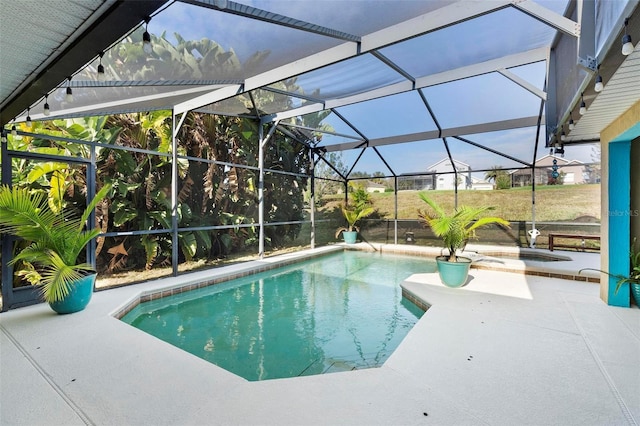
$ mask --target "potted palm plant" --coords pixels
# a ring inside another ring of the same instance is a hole
[[[640,247],[636,248],[638,246],[636,237],[634,238],[630,250],[630,265],[631,271],[628,276],[626,276],[619,274],[614,274],[594,268],[584,268],[577,272],[581,275],[582,271],[589,270],[600,272],[616,278],[617,280],[615,292],[617,294],[621,287],[625,284],[629,284],[633,296],[636,302],[636,304],[640,306]]]
[[[459,287],[466,283],[471,262],[471,259],[457,255],[458,250],[462,250],[470,239],[476,237],[475,230],[481,227],[491,224],[498,224],[509,228],[509,222],[499,217],[479,217],[484,213],[494,208],[492,207],[481,207],[477,208],[466,206],[461,206],[455,209],[452,214],[447,214],[445,210],[434,201],[428,198],[424,193],[419,193],[420,198],[431,208],[424,210],[418,210],[419,219],[422,224],[431,228],[435,235],[443,240],[445,248],[448,249],[448,256],[437,256],[436,260],[439,273],[442,283],[450,287]]]
[[[350,207],[345,205],[340,208],[348,225],[347,227],[341,227],[336,230],[336,239],[342,233],[345,243],[350,244],[355,244],[359,228],[355,225],[359,220],[368,216],[374,212],[373,208],[361,203],[359,203],[352,207]]]
[[[89,302],[92,294],[96,276],[93,266],[85,262],[79,262],[79,258],[88,243],[99,234],[99,229],[85,229],[86,222],[95,207],[106,195],[111,186],[104,186],[88,205],[80,217],[76,217],[67,211],[56,212],[51,209],[46,194],[41,192],[33,192],[26,188],[11,188],[7,186],[0,186],[0,231],[26,240],[29,245],[14,257],[11,264],[21,261],[35,268],[29,272],[30,282],[41,287],[42,298],[58,313],[62,314],[76,312],[85,308]]]

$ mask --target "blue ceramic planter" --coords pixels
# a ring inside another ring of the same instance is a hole
[[[437,266],[441,281],[446,286],[454,288],[463,286],[466,283],[471,263],[471,259],[459,257],[457,262],[448,262],[447,257],[441,256],[436,258]]]
[[[61,301],[50,303],[50,307],[58,314],[67,314],[77,312],[85,309],[91,299],[97,274],[93,273],[80,279],[73,284],[69,293],[66,298]]]
[[[631,293],[635,299],[637,305],[640,306],[640,284],[631,283],[630,285]]]
[[[357,235],[357,231],[343,231],[343,236],[345,243],[350,244],[354,244],[356,241]]]

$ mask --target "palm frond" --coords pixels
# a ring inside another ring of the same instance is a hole
[[[478,228],[488,225],[493,224],[498,224],[506,227],[510,227],[510,222],[498,217],[484,217],[479,219],[478,219],[469,227],[469,231],[473,231]]]
[[[50,303],[64,299],[70,292],[72,283],[82,277],[81,271],[92,271],[92,267],[90,264],[68,265],[64,261],[57,253],[49,250],[49,259],[42,274],[42,278],[40,283],[42,296],[45,301]]]
[[[100,202],[106,197],[108,193],[111,189],[111,185],[107,184],[97,193],[87,206],[84,211],[79,221],[79,226],[80,230],[84,227],[90,215],[97,205]]]
[[[454,210],[452,214],[448,214],[445,210],[434,201],[429,198],[423,193],[419,193],[420,198],[431,208],[424,210],[418,210],[418,217],[420,222],[424,225],[430,227],[433,232],[437,237],[441,238],[445,246],[449,251],[450,261],[454,260],[456,251],[463,248],[467,244],[468,240],[475,237],[475,230],[484,226],[495,223],[508,227],[510,223],[502,218],[494,217],[479,217],[483,214],[493,209],[492,207],[477,207],[461,206]]]
[[[421,192],[418,194],[420,198],[432,208],[436,214],[437,218],[438,217],[446,216],[445,210],[434,201],[428,198],[424,193]]]
[[[59,301],[69,293],[71,283],[82,276],[82,271],[92,270],[92,265],[85,263],[77,264],[79,255],[89,242],[100,234],[100,229],[86,229],[87,219],[95,207],[107,194],[111,189],[111,185],[105,185],[88,204],[83,213],[79,218],[68,212],[55,213],[50,206],[44,193],[34,193],[24,188],[10,188],[6,186],[0,187],[0,230],[17,236],[31,242],[26,248],[22,250],[13,258],[12,263],[22,261],[39,266],[41,291],[44,299],[48,302]]]
[[[15,187],[11,188],[5,185],[0,189],[0,226],[4,232],[10,233],[22,238],[29,240],[33,240],[34,235],[40,236],[44,233],[49,233],[56,221],[56,216],[49,207],[44,193],[31,193],[28,189]]]

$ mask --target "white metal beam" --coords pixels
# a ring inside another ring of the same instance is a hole
[[[187,115],[186,113],[182,113],[178,123],[174,125],[173,135],[172,137],[175,138],[173,139],[177,138],[178,133],[184,122]],[[173,114],[173,119],[174,123],[177,116],[176,114]]]
[[[389,27],[380,30],[362,37],[362,42],[361,51],[366,52],[384,47],[389,45],[468,20],[472,18],[492,12],[510,6],[513,0],[497,0],[493,1],[479,0],[462,0],[449,5]]]
[[[358,43],[345,42],[339,45],[300,59],[249,78],[245,79],[245,91],[252,90],[290,78],[300,74],[314,70],[358,55]]]
[[[532,127],[537,126],[538,120],[538,116],[531,116],[522,118],[499,121],[445,129],[442,129],[441,133],[437,130],[428,131],[402,135],[373,139],[368,140],[368,146],[380,146],[437,139],[447,137],[484,133],[520,128]],[[346,143],[324,146],[328,152],[341,151],[355,148],[363,144],[361,142],[350,142]]]
[[[531,0],[513,0],[513,6],[517,9],[548,25],[553,27],[567,34],[578,38],[580,35],[580,24],[569,19],[550,10]]]
[[[281,112],[264,116],[261,121],[264,123],[266,123],[278,120],[282,121],[283,120],[294,117],[312,113],[322,111],[327,108],[322,104],[310,104],[302,107],[291,110]]]
[[[313,128],[305,126],[297,125],[286,123],[280,123],[280,126],[283,126],[287,128],[296,129],[309,132],[314,132],[336,136],[355,140],[362,141],[361,137],[330,131],[325,130],[318,128]]]
[[[327,109],[336,108],[342,106],[354,104],[360,102],[396,94],[409,91],[413,89],[413,82],[409,81],[401,81],[403,82],[396,83],[386,86],[365,92],[351,96],[337,99],[329,100],[325,102]]]
[[[483,62],[419,78],[416,79],[416,88],[422,88],[485,74],[499,70],[528,64],[546,60],[548,56],[549,48],[543,47]]]
[[[176,114],[186,112],[228,98],[240,93],[243,85],[231,85],[214,90],[210,92],[181,103],[174,106],[174,110]]]
[[[132,98],[122,99],[84,106],[59,110],[52,110],[50,117],[45,117],[43,113],[31,113],[32,120],[48,120],[65,117],[116,114],[120,112],[130,112],[131,106],[159,100],[167,99],[170,104],[172,97],[201,93],[207,90],[213,90],[217,86],[189,87],[186,89],[177,90],[150,95],[136,97]],[[15,119],[18,121],[22,121],[26,120],[26,116]],[[185,111],[175,111],[174,114],[177,115]],[[169,107],[172,105],[164,105],[164,107]]]
[[[548,95],[544,91],[540,89],[526,80],[516,75],[510,71],[506,69],[499,69],[498,72],[507,78],[520,86],[541,99],[546,101]]]

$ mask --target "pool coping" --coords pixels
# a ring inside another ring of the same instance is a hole
[[[525,248],[476,245],[468,245],[461,255],[472,259],[471,268],[500,272],[509,272],[542,277],[554,278],[593,283],[600,283],[600,273],[591,271],[580,274],[580,270],[586,268],[599,268],[599,253],[567,252],[564,256],[548,250]],[[434,247],[359,243],[354,245],[344,245],[345,249],[375,251],[428,257],[433,258],[442,255],[442,249]],[[550,259],[559,260],[554,262],[512,258],[514,255],[529,254]]]

